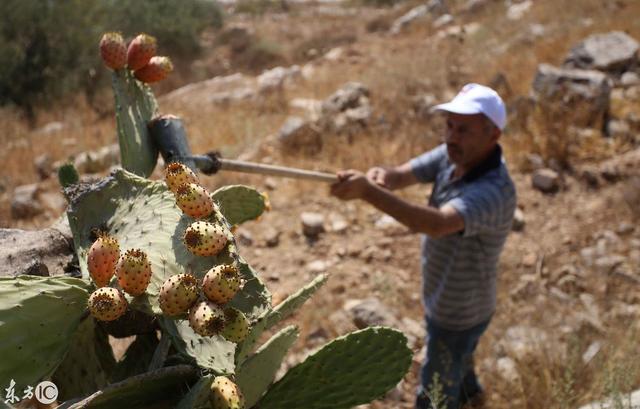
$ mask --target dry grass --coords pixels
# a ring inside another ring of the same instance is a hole
[[[488,83],[499,73],[504,74],[513,93],[510,99],[527,94],[538,63],[559,64],[570,47],[588,34],[620,29],[640,39],[640,2],[605,2],[597,0],[538,0],[523,21],[505,20],[503,1],[490,2],[478,14],[460,17],[458,23],[481,22],[479,30],[462,38],[438,38],[430,24],[418,24],[396,38],[380,32],[366,33],[366,22],[385,13],[371,9],[357,24],[345,29],[355,19],[317,14],[300,9],[292,10],[289,24],[267,17],[247,20],[255,26],[257,36],[280,46],[280,51],[291,61],[303,63],[310,57],[303,50],[340,44],[349,52],[338,62],[316,62],[314,78],[256,102],[223,107],[211,105],[163,105],[161,111],[174,113],[184,118],[193,152],[219,150],[231,158],[261,143],[267,135],[274,134],[289,114],[287,101],[294,97],[324,99],[347,81],[360,81],[370,88],[375,117],[372,126],[348,138],[342,135],[324,135],[323,150],[315,156],[285,155],[274,149],[264,153],[279,163],[326,170],[353,168],[364,170],[375,164],[398,164],[438,143],[441,126],[437,121],[424,121],[413,114],[413,98],[428,92],[443,100],[451,97],[463,83],[470,81]],[[483,380],[488,388],[491,408],[572,408],[599,397],[640,385],[640,371],[631,364],[640,362],[636,322],[606,322],[607,333],[587,332],[560,337],[569,347],[558,355],[558,349],[545,344],[535,348],[531,354],[517,361],[518,382],[503,381],[495,367],[483,368]],[[522,323],[555,331],[570,308],[549,298],[544,291],[540,297],[513,301],[508,293],[525,271],[519,262],[525,251],[545,252],[549,270],[560,266],[564,261],[575,259],[576,248],[568,249],[561,244],[565,233],[581,244],[596,230],[613,220],[628,216],[619,206],[602,203],[595,209],[598,215],[574,219],[571,200],[549,204],[562,215],[543,215],[545,205],[536,208],[534,195],[525,194],[521,200],[531,213],[541,213],[535,230],[528,239],[511,238],[505,253],[499,303],[503,308],[480,346],[478,356],[492,363],[497,355],[495,348],[508,327]],[[4,166],[0,179],[8,191],[19,185],[38,181],[32,165],[33,158],[46,152],[56,161],[115,141],[114,119],[100,119],[81,98],[70,105],[38,113],[38,127],[55,120],[65,123],[64,130],[44,136],[28,128],[17,112],[7,109],[0,110],[0,143],[6,147],[0,154]],[[570,131],[571,117],[544,119],[534,118],[531,128],[508,131],[503,138],[507,160],[518,165],[527,154],[534,152],[572,162],[600,159],[630,147],[604,144],[602,139],[577,140]],[[414,317],[420,317],[420,304],[410,301],[415,286],[402,287],[378,274],[370,287],[400,311]],[[337,335],[328,316],[342,301],[328,291],[296,320],[305,336],[320,324],[333,336]],[[316,185],[295,182],[284,185],[276,191],[286,211],[319,193]],[[221,175],[206,182],[211,186],[233,182],[262,183],[254,176]],[[603,347],[594,360],[584,365],[579,356],[593,340],[602,340]],[[0,209],[0,226],[38,227],[49,221],[37,219],[31,226],[9,221],[6,199]],[[607,297],[623,296],[629,289],[613,286],[596,300],[608,307]],[[535,40],[526,33],[533,22],[546,26],[546,35]],[[415,371],[407,377],[404,389],[409,397],[416,382]],[[318,34],[333,31],[338,34],[321,43]],[[563,225],[543,228],[546,216]],[[598,288],[603,278],[591,277],[586,284]],[[413,191],[408,194],[415,200],[423,200],[423,192]],[[396,404],[384,401],[371,407],[389,408]],[[452,2],[453,10],[465,2]]]

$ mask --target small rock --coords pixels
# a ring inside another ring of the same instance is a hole
[[[532,183],[533,187],[545,193],[551,193],[556,192],[559,188],[559,177],[558,173],[548,168],[538,170],[533,174],[532,179]]]
[[[383,230],[402,227],[403,225],[396,220],[396,219],[389,215],[385,214],[383,214],[374,224],[376,228],[383,229]]]
[[[617,267],[622,264],[626,261],[626,257],[619,255],[612,255],[608,256],[600,257],[596,259],[594,264],[601,272],[605,273],[609,273],[613,271]]]
[[[61,122],[50,122],[45,125],[37,130],[36,131],[37,134],[45,135],[49,135],[60,132],[66,128],[65,124]]]
[[[39,176],[40,180],[44,180],[48,178],[52,174],[53,170],[51,159],[49,155],[45,153],[45,154],[40,155],[34,159],[34,166]]]
[[[343,217],[337,214],[333,213],[329,215],[330,223],[330,230],[333,232],[337,233],[341,233],[345,232],[348,228],[349,226],[349,222]]]
[[[251,246],[253,243],[253,238],[250,232],[249,232],[245,230],[240,230],[238,237],[240,243],[245,246]]]
[[[427,15],[429,11],[429,5],[421,5],[416,7],[415,7],[408,12],[402,16],[395,20],[391,27],[390,32],[392,34],[397,34],[416,20],[423,17]]]
[[[29,185],[24,185],[20,186],[15,189],[11,205],[11,214],[14,219],[23,219],[31,217],[41,213],[43,209],[37,199],[39,192],[39,186],[36,184],[31,184]]]
[[[514,217],[512,223],[512,230],[515,231],[522,231],[524,228],[526,223],[525,221],[524,214],[520,208],[516,208],[514,215]]]
[[[327,261],[321,260],[314,260],[316,261],[309,262],[306,267],[307,271],[310,273],[315,274],[319,274],[325,272],[330,266],[330,265]]]
[[[275,247],[279,245],[280,233],[279,231],[274,228],[269,228],[264,232],[265,243],[267,247]]]
[[[39,260],[33,260],[25,267],[21,274],[32,275],[46,277],[50,276],[49,270],[46,264]]]
[[[264,182],[265,186],[267,189],[272,191],[276,189],[278,185],[278,184],[275,179],[267,177]]]
[[[320,149],[322,142],[318,131],[312,126],[311,122],[299,117],[294,116],[287,118],[287,119],[278,132],[278,140],[285,148],[294,149],[316,150]]]
[[[453,22],[454,20],[453,16],[449,14],[445,14],[437,18],[433,23],[433,27],[436,28],[440,28],[445,26]]]
[[[530,9],[533,4],[533,2],[529,0],[519,3],[513,4],[508,8],[507,13],[507,18],[510,20],[520,20]]]
[[[340,59],[344,54],[344,49],[340,47],[335,47],[327,52],[324,56],[325,59],[329,61],[336,61]]]
[[[620,79],[620,83],[621,85],[626,87],[638,85],[640,84],[640,77],[637,73],[630,71],[626,71],[628,72],[623,73]]]
[[[345,303],[343,309],[350,313],[354,324],[360,329],[361,329],[371,326],[396,326],[397,322],[396,318],[389,312],[389,309],[376,298],[369,298],[364,300],[350,300]]]
[[[567,67],[586,69],[592,69],[614,73],[618,72],[621,73],[626,71],[638,61],[638,57],[637,53],[639,48],[638,42],[626,33],[621,31],[612,31],[614,32],[593,34],[572,48],[564,63]]]
[[[621,235],[626,235],[631,233],[635,231],[635,226],[632,224],[628,222],[621,222],[618,227],[617,229],[617,233]]]
[[[507,381],[515,383],[519,380],[519,375],[516,364],[514,360],[508,357],[500,357],[497,362],[497,370],[500,376]]]
[[[309,212],[304,212],[301,214],[302,230],[304,235],[311,238],[314,238],[325,231],[324,224],[324,217],[322,214]]]
[[[612,119],[607,122],[607,133],[610,137],[617,138],[625,138],[629,136],[631,132],[631,128],[628,122],[624,120]]]
[[[592,342],[585,352],[584,352],[582,356],[582,360],[585,365],[589,363],[598,353],[601,349],[602,345],[600,341],[594,341],[596,342]]]

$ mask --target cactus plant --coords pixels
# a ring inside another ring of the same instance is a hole
[[[255,189],[241,185],[229,185],[221,188],[212,193],[212,198],[219,204],[221,212],[229,223],[232,225],[240,224],[246,221],[258,218],[268,207],[268,201],[266,196]]]

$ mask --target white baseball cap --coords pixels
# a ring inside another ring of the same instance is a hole
[[[449,102],[434,106],[431,110],[440,110],[464,115],[479,114],[481,113],[488,117],[500,130],[504,130],[506,123],[506,108],[503,101],[497,92],[490,88],[476,83],[470,83],[463,86],[460,92]]]

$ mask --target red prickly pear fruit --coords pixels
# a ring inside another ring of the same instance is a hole
[[[207,217],[213,212],[214,208],[213,200],[206,189],[199,185],[191,183],[192,184],[181,184],[175,192],[176,202],[179,208],[187,215],[195,219],[199,219]]]
[[[250,327],[249,322],[245,314],[241,311],[232,307],[224,308],[225,320],[224,330],[220,333],[225,339],[231,342],[239,343],[245,340],[249,332]]]
[[[120,285],[125,292],[133,296],[137,296],[143,294],[149,285],[152,273],[151,265],[146,254],[142,251],[138,249],[131,249],[126,252],[119,260],[116,266],[116,274]]]
[[[120,255],[120,250],[118,242],[115,238],[104,233],[99,233],[98,239],[93,243],[88,252],[87,257],[87,262],[90,275],[97,288],[107,286],[115,273],[116,264]]]
[[[121,34],[116,32],[110,32],[103,34],[99,44],[101,56],[106,66],[114,70],[122,69],[126,65],[127,59],[127,48],[124,40]]]
[[[224,328],[224,311],[217,305],[208,301],[200,301],[193,306],[189,311],[189,323],[191,328],[198,334],[202,336],[212,336],[220,333]]]
[[[212,223],[201,221],[196,221],[187,228],[183,237],[184,243],[190,252],[195,255],[204,256],[212,256],[217,254],[224,248],[227,243],[228,239],[224,229],[220,226]]]
[[[218,304],[225,304],[231,300],[239,290],[242,284],[238,269],[232,265],[219,265],[210,269],[203,278],[202,284],[203,292],[208,299]]]
[[[163,284],[160,289],[159,298],[160,307],[165,315],[172,316],[176,316],[187,312],[192,305],[197,301],[198,295],[198,283],[196,278],[190,274],[177,274],[168,278]]]
[[[169,57],[161,56],[155,56],[150,59],[148,64],[134,72],[134,76],[139,80],[146,83],[154,83],[165,79],[173,70],[173,65]]]
[[[155,38],[149,35],[142,33],[135,37],[130,43],[127,50],[127,64],[128,68],[134,71],[144,67],[149,62],[156,52],[157,43]]]
[[[124,295],[120,290],[109,287],[104,287],[98,289],[90,295],[88,302],[88,307],[92,316],[101,321],[112,321],[123,315],[126,311],[128,303]]]
[[[232,409],[245,409],[245,399],[238,385],[233,382],[228,378],[224,376],[218,376],[214,378],[210,388],[209,400],[213,408]]]
[[[171,162],[167,167],[165,173],[165,181],[169,189],[174,193],[175,193],[179,186],[186,183],[187,184],[191,183],[195,184],[199,184],[199,180],[196,174],[187,166],[181,163],[177,162]]]

